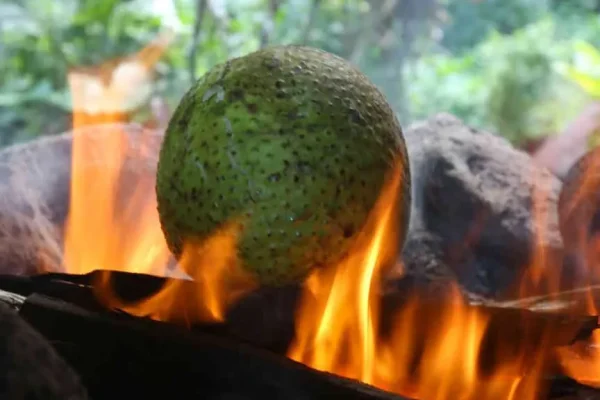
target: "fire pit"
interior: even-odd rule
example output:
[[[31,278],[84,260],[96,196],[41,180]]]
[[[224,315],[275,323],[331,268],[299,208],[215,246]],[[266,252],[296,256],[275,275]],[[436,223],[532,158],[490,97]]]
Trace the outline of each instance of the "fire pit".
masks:
[[[92,291],[92,284],[101,272],[80,276],[52,274],[31,278],[2,277],[1,283],[13,296],[2,296],[4,302],[19,311],[20,315],[54,343],[58,350],[81,375],[93,398],[115,398],[115,387],[119,387],[118,396],[170,394],[176,382],[180,392],[205,398],[230,398],[300,398],[400,399],[404,398],[330,374],[318,372],[278,356],[275,349],[261,349],[236,335],[236,327],[225,324],[198,324],[189,330],[105,310]],[[536,341],[545,336],[545,332],[551,331],[553,335],[547,337],[555,344],[567,344],[579,335],[586,336],[596,327],[596,318],[577,318],[490,307],[480,309],[492,316],[495,335],[489,337],[491,349],[503,341],[509,344],[503,348],[508,350],[513,336],[529,336],[527,346],[534,350]],[[163,284],[163,279],[149,276],[115,273],[113,277],[116,289],[131,296],[132,291],[141,296]],[[555,398],[564,393],[586,393],[586,389],[567,379],[548,376],[550,398]],[[440,306],[441,302],[430,304],[429,310]]]
[[[389,284],[369,301],[379,310],[377,320],[372,319],[372,345],[356,320],[336,314],[331,323],[317,325],[328,329],[321,340],[307,324],[327,317],[319,298],[297,286],[255,289],[230,299],[216,296],[230,306],[211,310],[202,291],[202,276],[192,282],[162,251],[150,252],[156,247],[164,249],[162,241],[143,240],[143,234],[158,228],[151,188],[160,134],[131,125],[106,125],[9,149],[0,154],[2,161],[13,173],[4,175],[11,194],[0,215],[4,226],[28,227],[12,231],[16,245],[2,245],[2,267],[14,274],[0,277],[0,290],[13,294],[2,298],[49,341],[79,374],[93,399],[114,398],[117,385],[120,396],[171,393],[174,384],[187,392],[211,398],[442,398],[469,390],[475,398],[593,398],[599,394],[566,375],[555,348],[568,348],[574,343],[588,340],[597,325],[597,318],[576,307],[565,307],[557,297],[506,302],[499,302],[472,295],[470,306],[455,284],[432,285],[410,276],[389,277]],[[110,135],[119,136],[117,143],[128,145],[115,196],[101,199],[114,205],[142,201],[135,214],[147,209],[146,218],[124,219],[139,229],[121,229],[123,240],[116,240],[120,219],[113,219],[111,242],[120,259],[102,261],[123,271],[98,271],[92,266],[70,270],[62,249],[69,245],[62,240],[71,190],[71,143],[78,137],[93,143],[116,139]],[[88,230],[96,239],[91,244],[101,249],[99,230]],[[558,312],[541,311],[540,303],[548,307],[559,302]],[[56,249],[56,258],[49,257],[43,249]],[[92,167],[97,159],[87,157],[85,161]],[[347,325],[335,325],[345,318],[349,318]],[[141,187],[147,195],[135,197]],[[43,178],[52,170],[53,181]]]
[[[93,400],[157,395],[172,396],[174,388],[191,396],[214,399],[261,398],[310,399],[536,399],[600,399],[600,361],[596,279],[592,230],[586,225],[596,218],[596,208],[572,215],[570,205],[581,187],[598,187],[579,183],[587,173],[576,175],[562,191],[560,212],[563,233],[584,225],[584,234],[577,230],[563,244],[556,227],[559,181],[499,138],[470,129],[452,117],[440,115],[406,132],[411,157],[415,203],[407,242],[399,258],[391,215],[398,204],[399,173],[384,187],[358,240],[338,266],[314,271],[301,286],[260,287],[245,274],[228,269],[227,257],[235,252],[236,241],[228,226],[195,249],[193,260],[211,268],[188,268],[186,254],[176,263],[168,250],[158,219],[154,186],[161,133],[123,122],[123,115],[111,115],[112,124],[100,124],[83,111],[74,115],[74,132],[6,149],[0,155],[0,303],[12,309],[44,337],[80,377]]]

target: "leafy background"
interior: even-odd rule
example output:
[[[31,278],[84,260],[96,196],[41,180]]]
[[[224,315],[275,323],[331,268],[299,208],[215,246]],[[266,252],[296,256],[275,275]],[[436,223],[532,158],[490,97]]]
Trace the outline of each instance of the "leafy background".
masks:
[[[440,111],[451,112],[475,126],[485,128],[505,136],[518,145],[539,137],[556,134],[588,103],[600,95],[600,0],[153,0],[0,0],[0,146],[62,132],[70,127],[71,104],[66,74],[70,67],[88,66],[134,53],[155,38],[159,31],[169,28],[176,32],[176,37],[156,68],[157,78],[153,93],[173,108],[191,82],[217,63],[270,44],[301,43],[319,47],[343,56],[355,63],[383,89],[404,125]]]

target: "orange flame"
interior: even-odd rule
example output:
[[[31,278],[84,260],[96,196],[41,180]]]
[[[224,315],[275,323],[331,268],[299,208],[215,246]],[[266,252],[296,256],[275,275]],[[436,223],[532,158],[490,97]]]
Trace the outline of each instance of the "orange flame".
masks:
[[[464,399],[533,399],[537,393],[541,365],[529,365],[527,377],[523,372],[524,364],[516,360],[495,366],[493,373],[486,376],[479,371],[480,357],[489,317],[464,303],[458,289],[454,288],[446,301],[434,305],[412,296],[394,317],[395,322],[387,335],[382,332],[380,320],[381,311],[378,285],[397,248],[396,222],[399,209],[398,188],[401,183],[401,173],[396,169],[390,182],[384,190],[353,250],[344,262],[334,268],[316,271],[306,283],[307,289],[298,310],[296,337],[288,352],[288,357],[317,369],[331,372],[368,383],[384,389],[419,399],[445,399],[457,397]]]
[[[593,387],[600,388],[600,331],[595,329],[588,341],[578,343],[574,346],[566,347],[557,349],[557,353],[561,363],[567,375],[579,382]],[[598,309],[590,292],[591,291],[587,291],[586,296],[587,298],[588,310],[591,315],[598,315]]]
[[[147,194],[154,192],[154,178],[143,174],[126,175],[128,165],[134,164],[138,169],[145,164],[147,138],[143,138],[136,149],[125,131],[116,125],[107,129],[104,135],[83,135],[77,130],[86,125],[122,121],[127,113],[127,101],[137,96],[139,80],[147,83],[149,72],[166,47],[168,38],[162,36],[158,41],[120,63],[107,63],[83,78],[79,70],[69,73],[73,105],[73,128],[70,199],[69,215],[66,223],[64,261],[67,270],[72,273],[85,273],[98,269],[116,269],[134,272],[161,273],[167,263],[169,256],[156,213],[156,200]],[[132,79],[129,85],[125,85],[118,72],[128,68],[141,73],[141,79]],[[102,73],[110,76],[106,85],[98,85]]]
[[[307,281],[307,292],[300,306],[297,321],[298,335],[289,352],[290,358],[303,362],[321,370],[332,371],[369,383],[373,381],[375,347],[379,299],[377,287],[381,277],[383,267],[389,266],[390,259],[396,256],[397,242],[396,228],[398,213],[406,210],[398,210],[397,192],[402,179],[401,168],[395,168],[389,183],[356,242],[355,248],[340,265],[316,271]],[[348,351],[346,360],[333,356]],[[356,346],[349,346],[348,343],[361,343]]]
[[[105,269],[163,276],[173,273],[169,269],[170,256],[158,218],[155,191],[156,146],[152,147],[155,134],[148,132],[141,134],[139,140],[134,140],[123,125],[105,125],[97,135],[81,134],[78,128],[87,125],[128,121],[131,110],[143,102],[151,84],[151,71],[170,41],[170,34],[162,36],[136,54],[120,60],[108,62],[98,67],[71,71],[70,80],[74,108],[73,125],[70,206],[65,231],[64,265],[68,272],[80,274]],[[187,243],[178,266],[188,273],[195,282],[191,284],[184,280],[170,282],[155,295],[137,303],[130,304],[122,301],[112,289],[111,273],[104,273],[96,286],[96,295],[110,307],[117,307],[136,315],[148,316],[160,320],[223,320],[226,306],[254,285],[252,279],[242,273],[236,264],[235,251],[236,224],[230,224],[204,243]]]
[[[170,280],[157,294],[133,304],[128,304],[119,300],[118,296],[111,291],[110,274],[104,274],[103,279],[96,288],[98,295],[107,304],[137,316],[148,316],[156,320],[167,321],[175,321],[186,324],[196,321],[223,321],[227,307],[245,293],[255,287],[254,279],[239,267],[236,255],[237,236],[239,232],[239,225],[234,223],[227,224],[205,241],[189,241],[185,246],[179,261],[180,266],[191,275],[193,282],[182,280]]]
[[[532,400],[539,394],[541,376],[548,349],[543,339],[535,349],[535,357],[525,357],[525,351],[505,356],[502,349],[486,347],[492,316],[466,303],[455,286],[436,303],[410,295],[392,315],[384,315],[380,285],[396,261],[399,238],[398,216],[407,211],[400,209],[399,188],[405,178],[398,163],[393,169],[378,201],[352,249],[341,263],[317,270],[307,279],[296,317],[296,336],[288,351],[289,357],[316,369],[335,373],[411,397],[439,400],[457,397],[463,399]],[[127,120],[130,108],[139,103],[139,93],[134,93],[132,102],[123,99],[140,88],[139,81],[113,80],[120,63],[109,63],[114,85],[86,84],[80,71],[73,72],[70,80],[74,103],[71,196],[69,215],[65,231],[64,259],[67,272],[78,273],[107,269],[165,276],[169,274],[170,255],[159,223],[154,195],[155,176],[131,167],[152,163],[143,138],[136,145],[119,124],[107,127],[103,135],[79,135],[77,129],[84,125]],[[171,280],[155,294],[141,301],[126,303],[112,290],[110,273],[102,274],[95,291],[106,305],[158,320],[185,323],[192,321],[223,321],[228,306],[258,284],[239,265],[235,254],[240,224],[231,221],[204,241],[186,242],[178,265],[192,280]],[[537,293],[555,293],[559,287],[557,275],[543,245],[543,227],[547,226],[546,189],[541,185],[534,194],[534,220],[537,238],[534,258],[521,286],[521,296]],[[600,357],[582,363],[568,348],[559,353],[564,368],[572,377],[589,382],[590,365],[600,372]],[[126,61],[137,60],[144,81],[149,79],[151,69],[167,43],[159,41]],[[491,363],[485,356],[491,352],[497,356]],[[597,311],[590,301],[589,312]]]
[[[597,234],[590,235],[589,228],[593,215],[589,212],[595,209],[596,193],[599,183],[600,175],[597,171],[600,166],[600,157],[593,153],[582,169],[582,174],[579,185],[571,195],[565,207],[564,213],[570,218],[575,214],[582,214],[581,218],[575,217],[576,231],[572,233],[577,236],[579,256],[584,260],[582,267],[585,269],[584,273],[589,285],[584,288],[573,290],[562,296],[571,303],[571,308],[579,312],[584,312],[590,315],[598,315],[599,309],[597,295],[599,288],[593,284],[600,276],[600,239]],[[557,354],[560,362],[567,375],[581,383],[600,388],[600,330],[595,330],[589,339],[571,346],[557,349]]]
[[[411,298],[396,317],[391,335],[380,351],[381,361],[378,365],[378,371],[382,372],[378,386],[409,396],[420,399],[447,399],[456,397],[464,399],[535,399],[538,394],[542,354],[532,362],[524,358],[510,358],[506,356],[492,366],[491,370],[486,373],[482,372],[482,358],[490,349],[485,347],[485,341],[489,326],[490,316],[463,302],[459,291],[456,287],[449,292],[449,299],[438,305],[430,304],[417,298]],[[497,353],[502,354],[498,349],[494,349]]]

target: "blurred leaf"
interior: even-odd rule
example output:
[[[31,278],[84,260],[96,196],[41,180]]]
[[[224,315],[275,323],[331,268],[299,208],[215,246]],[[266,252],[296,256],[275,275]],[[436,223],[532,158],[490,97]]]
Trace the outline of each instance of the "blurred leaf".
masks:
[[[590,65],[600,66],[600,51],[595,47],[589,43],[585,41],[578,40],[574,44],[574,49],[576,53],[576,56],[583,57],[586,59],[586,63]]]
[[[573,46],[574,52],[574,61],[571,63],[564,62],[557,65],[557,71],[578,85],[590,95],[594,97],[600,97],[600,51],[588,42],[579,40],[575,42]]]
[[[588,143],[588,150],[592,150],[600,145],[600,130],[595,130],[590,136],[589,134]]]
[[[0,32],[4,31],[7,32],[19,32],[23,34],[40,34],[40,27],[36,20],[29,15],[23,6],[12,3],[0,3],[0,15],[2,19],[0,22]]]
[[[100,21],[108,23],[115,9],[121,2],[120,0],[109,0],[95,1],[86,0],[79,2],[80,6],[75,16],[73,23],[81,25],[85,25],[89,23]]]
[[[174,7],[178,18],[183,25],[192,25],[194,21],[195,16],[194,7],[192,6],[195,1],[185,0],[173,0]]]
[[[600,78],[598,77],[591,76],[581,72],[573,67],[567,66],[565,69],[566,76],[575,82],[585,90],[586,92],[595,97],[600,97]]]

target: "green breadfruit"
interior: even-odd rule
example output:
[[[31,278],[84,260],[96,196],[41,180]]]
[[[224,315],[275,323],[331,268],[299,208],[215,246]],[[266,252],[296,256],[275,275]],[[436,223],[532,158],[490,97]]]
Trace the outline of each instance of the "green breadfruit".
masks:
[[[169,124],[160,153],[156,185],[159,215],[168,246],[176,257],[180,255],[185,240],[207,238],[227,221],[244,217],[244,228],[238,239],[238,256],[244,268],[264,284],[276,285],[299,281],[313,268],[334,263],[343,256],[363,225],[381,190],[387,173],[398,158],[404,166],[404,176],[400,196],[404,207],[399,215],[402,238],[406,229],[410,203],[410,180],[407,153],[400,125],[381,92],[359,70],[343,59],[321,50],[300,46],[280,46],[263,49],[216,66],[201,78],[183,97]]]

